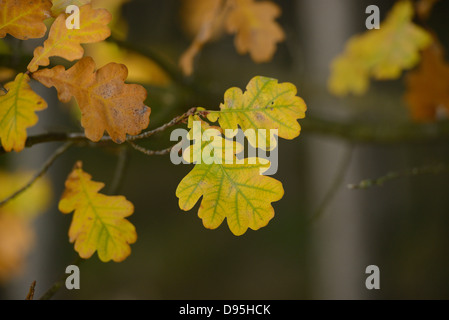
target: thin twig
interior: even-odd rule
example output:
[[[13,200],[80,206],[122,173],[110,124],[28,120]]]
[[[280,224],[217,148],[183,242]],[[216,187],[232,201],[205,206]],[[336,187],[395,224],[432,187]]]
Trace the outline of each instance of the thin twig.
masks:
[[[122,147],[121,147],[119,152],[117,164],[115,169],[113,178],[110,186],[109,193],[112,194],[117,194],[124,179],[125,173],[129,160],[129,147],[128,149],[126,145]]]
[[[133,142],[129,141],[128,143],[136,150],[144,154],[149,156],[153,156],[157,155],[157,156],[170,154],[171,150],[175,147],[173,146],[172,146],[166,149],[157,151],[149,150]]]
[[[84,143],[93,143],[85,135],[84,133],[47,133],[28,137],[25,146],[27,147],[31,147],[38,144],[52,142],[58,142],[65,141],[63,142]],[[175,118],[169,122],[153,130],[148,131],[136,136],[128,136],[126,141],[135,141],[144,139],[148,138],[169,128],[182,122],[187,120],[189,116],[196,114],[205,114],[205,111],[197,112],[197,108],[193,108],[188,111],[182,115]],[[98,143],[108,143],[113,142],[112,138],[109,136],[103,136]],[[6,153],[4,149],[0,146],[0,155]]]
[[[60,277],[60,279],[53,284],[41,297],[39,300],[50,300],[61,288],[65,283],[66,280],[69,275],[65,273]],[[71,264],[79,267],[80,264],[85,261],[85,260],[79,257],[78,256],[74,263]]]
[[[352,143],[345,152],[342,160],[334,179],[326,193],[322,201],[309,220],[310,223],[316,222],[324,213],[336,195],[342,185],[343,180],[350,166],[354,149],[354,145]]]
[[[73,142],[68,142],[56,150],[51,156],[44,164],[28,182],[28,183],[15,192],[4,200],[0,201],[0,207],[4,206],[5,204],[14,199],[25,191],[29,188],[41,177],[46,173],[53,163],[73,145]]]
[[[149,131],[143,133],[139,135],[133,136],[128,137],[127,141],[130,142],[136,141],[137,140],[141,140],[150,137],[155,134],[159,133],[165,130],[170,127],[174,126],[181,123],[186,120],[191,116],[197,113],[197,108],[191,108],[191,109],[182,115],[175,118],[168,123],[167,123],[156,129]]]
[[[374,179],[366,179],[357,184],[352,184],[348,185],[348,188],[354,190],[356,189],[361,190],[368,189],[372,187],[378,187],[382,186],[386,183],[396,179],[415,176],[445,173],[449,173],[449,164],[439,164],[435,165],[427,165],[401,171],[391,172],[381,177]]]
[[[36,281],[33,281],[29,289],[29,291],[25,299],[26,300],[33,300],[34,298],[36,283]]]

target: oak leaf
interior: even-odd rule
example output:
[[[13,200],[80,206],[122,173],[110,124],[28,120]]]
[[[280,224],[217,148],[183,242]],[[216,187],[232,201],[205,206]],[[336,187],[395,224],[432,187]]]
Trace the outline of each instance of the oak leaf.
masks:
[[[220,105],[220,112],[210,112],[208,119],[214,122],[218,119],[220,127],[225,130],[227,129],[236,130],[239,126],[244,131],[251,129],[254,134],[261,134],[261,138],[266,141],[258,141],[257,135],[247,135],[248,140],[252,146],[270,150],[276,146],[276,142],[274,134],[266,134],[271,130],[278,130],[277,135],[282,138],[289,139],[293,139],[299,136],[301,128],[297,120],[304,118],[307,107],[303,99],[297,96],[297,89],[292,83],[280,83],[275,79],[259,76],[255,76],[248,84],[244,93],[238,88],[232,88],[227,90],[224,97],[224,103]]]
[[[405,98],[411,110],[412,118],[417,121],[434,121],[437,117],[438,112],[440,109],[445,111],[447,117],[449,113],[449,65],[444,59],[444,52],[442,48],[438,43],[435,43],[423,52],[421,64],[416,70],[410,72],[406,77],[407,89]]]
[[[334,60],[331,67],[332,71],[329,81],[329,90],[336,95],[343,96],[349,93],[362,94],[367,90],[370,76],[378,80],[387,80],[399,78],[403,70],[411,69],[420,61],[420,51],[431,45],[432,37],[428,32],[412,22],[414,11],[412,3],[408,0],[403,0],[396,3],[386,20],[382,23],[380,29],[370,30],[361,35],[355,36],[348,41],[345,52]]]
[[[49,0],[0,0],[0,38],[4,38],[9,33],[14,37],[23,40],[34,38],[40,38],[45,35],[47,28],[43,21],[50,17],[50,9],[52,5]]]
[[[69,234],[70,242],[75,242],[75,249],[83,259],[89,259],[97,250],[100,261],[107,262],[111,260],[116,262],[120,262],[126,259],[130,255],[131,251],[130,244],[135,243],[137,236],[134,226],[125,218],[133,214],[134,210],[134,205],[122,196],[108,196],[98,193],[104,187],[104,183],[92,181],[90,175],[82,170],[82,162],[78,162],[66,181],[65,186],[66,188],[59,203],[59,210],[66,214],[74,212],[72,223],[69,230]]]
[[[111,32],[107,25],[109,24],[112,18],[111,14],[106,9],[94,9],[88,4],[80,8],[80,29],[68,29],[66,26],[66,15],[62,14],[57,17],[52,26],[47,40],[44,42],[44,46],[37,47],[34,51],[34,56],[28,66],[29,72],[35,72],[41,66],[48,66],[50,62],[49,58],[55,56],[59,56],[67,60],[72,61],[83,58],[84,50],[81,44],[99,42],[109,37]]]
[[[244,234],[248,228],[257,230],[267,225],[274,216],[274,210],[270,203],[280,200],[283,196],[284,191],[281,183],[273,178],[261,175],[261,171],[268,169],[269,163],[264,159],[243,159],[238,162],[235,156],[243,147],[236,143],[232,144],[234,152],[232,164],[221,161],[215,161],[208,165],[205,161],[200,161],[193,151],[196,147],[192,146],[185,150],[183,157],[191,162],[196,162],[195,167],[179,184],[176,191],[176,195],[179,199],[179,205],[182,210],[190,211],[202,196],[203,198],[197,215],[203,220],[203,225],[209,229],[216,229],[221,225],[225,218],[230,229],[233,234],[239,236]],[[200,151],[203,156],[209,144],[224,139],[218,135],[212,142],[202,141]],[[189,128],[194,121],[201,121],[202,132],[210,127],[197,116],[189,118]],[[213,154],[217,158],[225,158],[224,154]],[[223,147],[222,152],[225,152]]]
[[[278,42],[284,41],[285,37],[284,31],[275,20],[281,13],[279,6],[273,2],[267,1],[243,0],[234,0],[233,5],[226,22],[226,28],[229,33],[236,33],[235,44],[237,51],[241,54],[245,54],[249,52],[253,61],[260,63],[270,61],[276,51],[276,46]]]
[[[32,74],[34,78],[48,87],[54,86],[58,92],[59,101],[69,102],[73,96],[78,103],[82,114],[81,123],[85,130],[86,137],[95,142],[99,141],[106,130],[116,143],[123,143],[126,139],[126,134],[135,135],[148,127],[151,109],[144,104],[147,94],[146,90],[142,86],[134,84],[125,84],[128,72],[126,66],[121,64],[111,63],[95,71],[95,64],[92,58],[86,57],[67,70],[62,66],[57,66],[51,69],[44,69]]]
[[[24,149],[27,136],[26,128],[33,126],[38,122],[38,118],[35,112],[47,108],[47,103],[31,89],[29,83],[30,79],[27,74],[20,73],[16,77],[14,81],[6,84],[4,88],[8,91],[6,95],[0,96],[0,137],[2,145],[6,152],[14,151],[19,152]]]

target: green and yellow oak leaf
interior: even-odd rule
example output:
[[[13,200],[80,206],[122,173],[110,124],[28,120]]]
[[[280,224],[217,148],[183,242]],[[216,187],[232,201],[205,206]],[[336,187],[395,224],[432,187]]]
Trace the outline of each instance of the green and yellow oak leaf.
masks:
[[[345,52],[334,60],[331,67],[332,70],[328,85],[331,92],[336,95],[343,96],[350,93],[363,94],[368,89],[370,76],[378,80],[386,80],[399,78],[403,70],[409,69],[415,66],[420,60],[420,51],[431,45],[432,39],[430,34],[422,28],[416,25],[412,21],[414,14],[413,4],[408,0],[402,0],[397,2],[379,29],[370,30],[361,35],[357,35],[350,39],[346,46]]]
[[[58,56],[70,61],[74,61],[83,57],[84,50],[81,44],[99,42],[109,37],[111,32],[107,25],[109,24],[112,18],[111,14],[106,9],[94,9],[88,4],[80,8],[80,29],[68,29],[66,26],[66,15],[62,14],[57,17],[52,26],[48,37],[43,46],[37,47],[34,51],[34,56],[28,66],[29,72],[35,72],[41,66],[48,66],[50,63],[49,57]]]
[[[202,140],[200,151],[202,161],[199,161],[198,153],[193,151],[198,142],[194,141],[193,145],[184,151],[183,157],[190,162],[196,162],[195,167],[179,184],[176,191],[176,195],[179,199],[179,207],[185,211],[191,210],[201,197],[203,198],[197,215],[203,220],[203,225],[209,229],[216,229],[221,225],[225,218],[230,229],[233,234],[239,236],[244,234],[248,228],[257,230],[267,225],[274,216],[274,210],[271,203],[279,200],[283,197],[284,191],[281,183],[275,179],[260,174],[269,167],[268,160],[257,158],[237,160],[235,156],[243,147],[238,144],[231,142],[227,146],[233,148],[233,164],[222,161],[214,161],[209,164],[205,160],[211,155],[216,158],[225,159],[225,151],[226,147],[222,149],[222,155],[212,154],[216,151],[212,147],[205,153],[205,149],[215,142],[223,143],[221,135],[214,135],[212,141]],[[201,121],[201,132],[211,128],[196,116],[189,119],[189,127],[193,129],[194,121]],[[192,138],[192,130],[191,130],[188,137]]]
[[[232,88],[227,90],[224,97],[224,103],[220,105],[220,112],[211,112],[208,117],[209,120],[214,122],[218,120],[219,124],[222,129],[236,130],[239,126],[244,132],[249,130],[247,136],[249,143],[254,147],[258,147],[266,150],[270,150],[276,147],[276,143],[275,134],[268,130],[277,130],[277,135],[282,138],[287,139],[293,139],[299,136],[301,128],[297,120],[304,118],[307,107],[303,99],[297,96],[297,89],[292,83],[280,83],[275,79],[258,76],[251,79],[244,93],[238,88]],[[257,134],[262,138],[258,140]]]
[[[131,251],[130,244],[136,243],[137,237],[135,228],[126,218],[133,214],[134,210],[134,205],[122,196],[109,196],[98,193],[104,187],[104,183],[92,181],[90,175],[82,170],[82,162],[78,162],[66,181],[65,186],[65,190],[59,203],[59,210],[66,214],[70,213],[74,211],[72,222],[69,231],[70,242],[75,242],[75,249],[83,259],[89,259],[97,250],[100,261],[107,262],[111,260],[116,262],[120,262],[126,259],[130,255]]]
[[[57,89],[59,100],[63,102],[69,102],[74,96],[82,113],[81,123],[85,130],[86,137],[95,142],[99,141],[103,137],[104,131],[108,132],[111,138],[117,143],[123,143],[126,139],[127,134],[136,135],[148,127],[151,109],[144,104],[148,93],[142,86],[134,84],[125,84],[128,72],[126,66],[121,64],[111,63],[95,71],[95,64],[92,58],[86,57],[79,61],[67,71],[63,66],[57,66],[51,69],[43,69],[34,73],[33,77],[47,87],[53,86]]]
[[[0,137],[3,148],[8,152],[12,150],[19,152],[24,149],[27,136],[26,128],[33,126],[38,122],[38,118],[35,112],[47,108],[47,103],[31,89],[29,83],[30,79],[27,74],[20,73],[16,77],[14,81],[6,84],[4,88],[8,91],[6,95],[0,96]]]
[[[435,43],[423,52],[422,59],[420,66],[416,69],[407,74],[406,78],[407,90],[405,98],[410,108],[412,118],[417,121],[427,122],[428,121],[435,121],[439,110],[443,111],[446,117],[449,115],[449,64],[445,61],[443,49],[439,43]]]
[[[25,40],[33,38],[40,38],[45,35],[47,28],[43,21],[50,17],[50,9],[52,5],[49,0],[0,0],[0,38],[4,38],[6,34],[10,34],[14,37],[21,40]]]

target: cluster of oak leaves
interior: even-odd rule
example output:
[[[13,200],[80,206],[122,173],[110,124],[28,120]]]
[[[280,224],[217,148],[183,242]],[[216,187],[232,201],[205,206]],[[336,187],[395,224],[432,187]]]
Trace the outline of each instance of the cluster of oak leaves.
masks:
[[[31,89],[29,82],[33,79],[48,87],[56,87],[59,100],[67,103],[74,97],[81,111],[81,124],[88,139],[97,142],[107,133],[115,143],[121,143],[148,128],[151,110],[144,103],[148,94],[141,85],[126,84],[124,80],[165,85],[171,81],[153,62],[103,41],[113,33],[116,38],[126,38],[126,24],[119,17],[120,7],[126,0],[37,0],[0,0],[0,39],[8,35],[21,40],[44,37],[50,24],[48,36],[43,45],[36,48],[26,72],[18,74],[0,90],[0,137],[3,150],[20,152],[24,149],[27,137],[26,129],[38,123],[36,112],[47,108],[47,103]],[[372,30],[350,40],[344,53],[333,62],[329,90],[337,95],[362,94],[368,89],[370,78],[385,80],[399,78],[403,70],[413,68],[421,61],[421,66],[407,76],[408,88],[407,98],[416,119],[434,119],[438,106],[449,106],[449,67],[445,64],[441,47],[431,33],[411,22],[416,12],[424,21],[436,0],[421,0],[415,7],[410,0],[399,0],[379,30]],[[253,164],[214,164],[196,163],[193,169],[180,183],[176,191],[181,210],[190,210],[203,197],[198,214],[206,228],[215,229],[226,219],[230,230],[236,235],[243,235],[249,228],[256,230],[267,225],[275,214],[271,203],[281,199],[284,191],[279,181],[259,173],[270,165],[260,160]],[[192,45],[181,56],[179,63],[184,75],[193,74],[195,57],[207,42],[218,39],[223,33],[235,34],[235,46],[239,54],[249,53],[254,62],[269,62],[275,53],[277,44],[286,38],[276,19],[282,12],[273,1],[243,0],[183,0],[182,7],[185,28],[193,35]],[[130,246],[137,238],[135,228],[126,218],[134,212],[134,207],[124,196],[107,196],[99,193],[105,184],[93,181],[78,162],[66,181],[59,208],[62,213],[74,213],[68,236],[81,258],[90,258],[96,250],[101,261],[123,261],[131,252]],[[305,117],[306,106],[292,84],[258,76],[250,81],[244,93],[239,87],[227,90],[219,111],[209,110],[190,116],[188,123],[190,130],[194,120],[202,122],[202,131],[212,127],[222,131],[228,129],[277,129],[279,137],[292,140],[301,133],[297,120]],[[50,200],[48,183],[41,178],[29,190],[0,208],[0,281],[16,271],[33,241],[28,223]],[[27,181],[26,176],[1,174],[0,195],[3,199]],[[67,29],[65,8],[72,4],[80,7],[81,29]],[[49,69],[50,57],[56,56],[76,63],[67,70],[61,65]],[[184,157],[194,164],[194,160],[188,148]],[[113,57],[116,61],[105,65],[104,56]],[[207,148],[211,141],[202,141],[201,150]],[[235,154],[242,148],[239,144],[233,143]],[[93,44],[98,46],[84,49],[81,45]],[[249,140],[253,146],[262,148],[255,140]],[[274,144],[267,143],[263,148],[274,149]],[[432,83],[446,83],[438,87]],[[276,141],[268,136],[267,142]]]

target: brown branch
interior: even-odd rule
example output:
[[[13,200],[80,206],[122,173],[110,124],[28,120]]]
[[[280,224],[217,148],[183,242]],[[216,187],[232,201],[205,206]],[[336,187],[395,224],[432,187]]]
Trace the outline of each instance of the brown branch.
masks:
[[[195,115],[197,112],[197,108],[191,108],[191,109],[182,115],[175,118],[169,122],[154,130],[145,132],[139,135],[133,136],[128,137],[127,140],[128,142],[132,142],[150,137],[155,134],[162,132],[167,129],[171,127],[181,123],[185,121],[189,118],[189,116]]]
[[[174,146],[172,146],[166,149],[157,151],[149,150],[133,142],[129,141],[128,143],[136,150],[146,155],[150,156],[161,155],[165,155],[170,154],[170,153]]]
[[[25,147],[29,148],[35,145],[52,142],[63,142],[84,143],[95,144],[86,137],[84,133],[47,133],[28,137],[25,144]],[[175,118],[169,122],[153,130],[148,131],[136,136],[128,136],[127,141],[135,141],[145,139],[150,137],[156,134],[164,131],[169,128],[187,120],[189,116],[193,115],[197,113],[197,108],[193,108],[188,111],[182,115]],[[110,136],[105,136],[97,143],[114,143]],[[0,155],[4,154],[7,152],[0,146]]]
[[[435,165],[427,165],[401,171],[391,172],[381,177],[374,179],[366,179],[357,184],[353,184],[347,185],[348,189],[357,190],[365,190],[374,187],[381,187],[386,183],[398,179],[408,177],[412,177],[422,175],[433,175],[447,173],[449,172],[449,164],[442,163]]]
[[[26,300],[33,300],[34,298],[36,283],[36,281],[33,281],[29,289],[29,291],[25,299]]]

